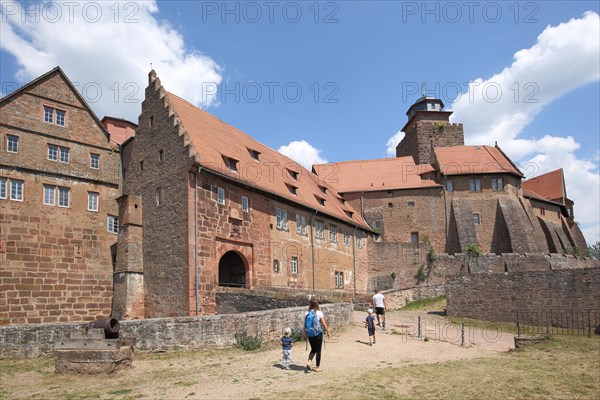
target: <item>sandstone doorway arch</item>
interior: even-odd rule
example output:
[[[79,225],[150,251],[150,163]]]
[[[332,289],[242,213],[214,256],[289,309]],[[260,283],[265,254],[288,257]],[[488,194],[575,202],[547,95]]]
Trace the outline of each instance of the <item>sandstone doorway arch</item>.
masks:
[[[218,282],[219,286],[234,287],[246,287],[246,269],[247,263],[243,255],[235,251],[228,251],[220,258],[218,269],[219,278]]]

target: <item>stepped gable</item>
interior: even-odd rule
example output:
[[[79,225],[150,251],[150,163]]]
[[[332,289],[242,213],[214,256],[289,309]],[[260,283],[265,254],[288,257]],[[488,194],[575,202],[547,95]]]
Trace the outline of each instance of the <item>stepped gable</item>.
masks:
[[[528,180],[523,181],[522,186],[524,193],[533,197],[537,197],[542,200],[551,201],[565,206],[566,196],[566,191],[564,181],[564,176],[562,168],[538,176]]]
[[[176,120],[191,142],[197,161],[202,167],[233,180],[271,193],[290,201],[364,229],[371,230],[359,214],[348,203],[343,203],[333,187],[293,160],[255,140],[248,135],[172,93],[166,92],[167,105],[172,108]]]
[[[332,185],[339,193],[407,189],[435,187],[441,186],[432,180],[420,178],[423,174],[435,171],[434,167],[429,164],[416,165],[412,157],[404,157],[351,161],[313,165],[313,171],[324,180]]]
[[[436,147],[434,150],[435,156],[440,172],[445,175],[485,174],[496,173],[507,173],[516,175],[522,177],[523,175],[501,150],[497,147],[482,145],[480,146],[466,146]]]

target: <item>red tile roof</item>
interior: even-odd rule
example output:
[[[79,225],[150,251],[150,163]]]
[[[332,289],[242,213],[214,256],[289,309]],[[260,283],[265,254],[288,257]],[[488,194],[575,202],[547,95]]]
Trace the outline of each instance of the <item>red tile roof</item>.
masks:
[[[496,147],[482,145],[480,146],[464,146],[438,147],[434,149],[435,155],[441,172],[445,175],[481,174],[488,173],[508,173],[522,176],[522,174],[516,167],[500,149]]]
[[[354,161],[313,165],[314,171],[324,180],[333,186],[340,193],[402,189],[434,187],[440,186],[431,180],[423,180],[420,175],[435,170],[430,164],[415,165],[413,157],[399,157],[397,158],[390,158]]]
[[[291,159],[259,142],[240,130],[231,126],[174,94],[167,92],[167,97],[183,127],[189,136],[199,157],[200,163],[203,167],[221,174],[250,186],[261,189],[319,212],[365,229],[370,229],[360,215],[346,203],[343,205],[333,187]],[[232,171],[225,163],[228,158],[237,163],[237,172]],[[297,196],[291,193],[290,186],[297,187]],[[253,158],[252,152],[258,152],[259,162]],[[325,199],[325,206],[320,204],[318,198]],[[292,175],[289,171],[297,172],[297,180]],[[326,193],[319,188],[323,187]]]
[[[101,123],[110,134],[110,139],[118,144],[123,144],[126,140],[135,135],[135,130],[138,126],[138,125],[130,121],[124,119],[108,116],[102,117]]]
[[[564,183],[564,176],[562,168],[527,180],[522,183],[522,188],[531,192],[533,192],[543,199],[565,204],[566,194]]]

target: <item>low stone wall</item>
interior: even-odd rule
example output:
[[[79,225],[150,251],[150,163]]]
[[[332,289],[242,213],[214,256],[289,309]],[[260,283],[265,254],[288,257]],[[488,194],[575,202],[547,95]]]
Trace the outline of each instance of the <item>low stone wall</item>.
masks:
[[[446,294],[446,289],[445,284],[439,284],[437,285],[424,285],[401,289],[395,289],[380,291],[384,294],[386,301],[388,310],[399,309],[411,302],[421,299],[438,297]],[[353,305],[355,310],[362,311],[372,307],[372,297],[374,293],[370,293],[368,294],[360,294],[355,296]]]
[[[447,283],[448,315],[495,321],[514,322],[513,310],[551,310],[600,309],[600,268],[583,268],[581,269],[561,269],[538,271],[530,271],[494,274],[474,274],[449,278]]]
[[[266,342],[280,337],[282,329],[287,326],[297,329],[301,329],[307,306],[291,308],[251,312],[240,314],[229,314],[206,316],[197,319],[192,317],[152,319],[121,321],[120,337],[133,342],[135,350],[145,352],[193,350],[212,347],[223,347],[235,344],[235,334],[242,333],[253,335],[259,333]],[[72,330],[79,330],[83,324],[37,324],[33,325],[9,325],[0,327],[0,358],[32,358],[52,355],[54,343],[68,339]],[[323,304],[322,308],[329,326],[335,328],[351,321],[352,307],[350,303]]]

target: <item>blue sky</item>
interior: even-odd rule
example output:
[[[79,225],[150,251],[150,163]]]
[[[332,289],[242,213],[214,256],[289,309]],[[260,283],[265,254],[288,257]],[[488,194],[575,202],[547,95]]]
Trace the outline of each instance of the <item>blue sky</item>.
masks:
[[[262,142],[303,163],[386,157],[401,138],[408,107],[422,94],[441,97],[448,108],[455,109],[455,121],[464,123],[467,144],[493,144],[495,140],[514,159],[536,174],[564,166],[568,193],[576,201],[576,215],[589,242],[600,238],[599,191],[600,121],[600,46],[598,36],[598,2],[553,1],[535,2],[420,2],[364,1],[328,2],[229,2],[160,1],[156,2],[79,2],[71,10],[63,3],[37,3],[3,2],[0,46],[2,91],[5,95],[16,84],[23,84],[59,64],[82,89],[96,112],[136,120],[151,62],[167,89],[199,105]],[[482,82],[472,88],[472,99],[468,92],[468,82]]]

